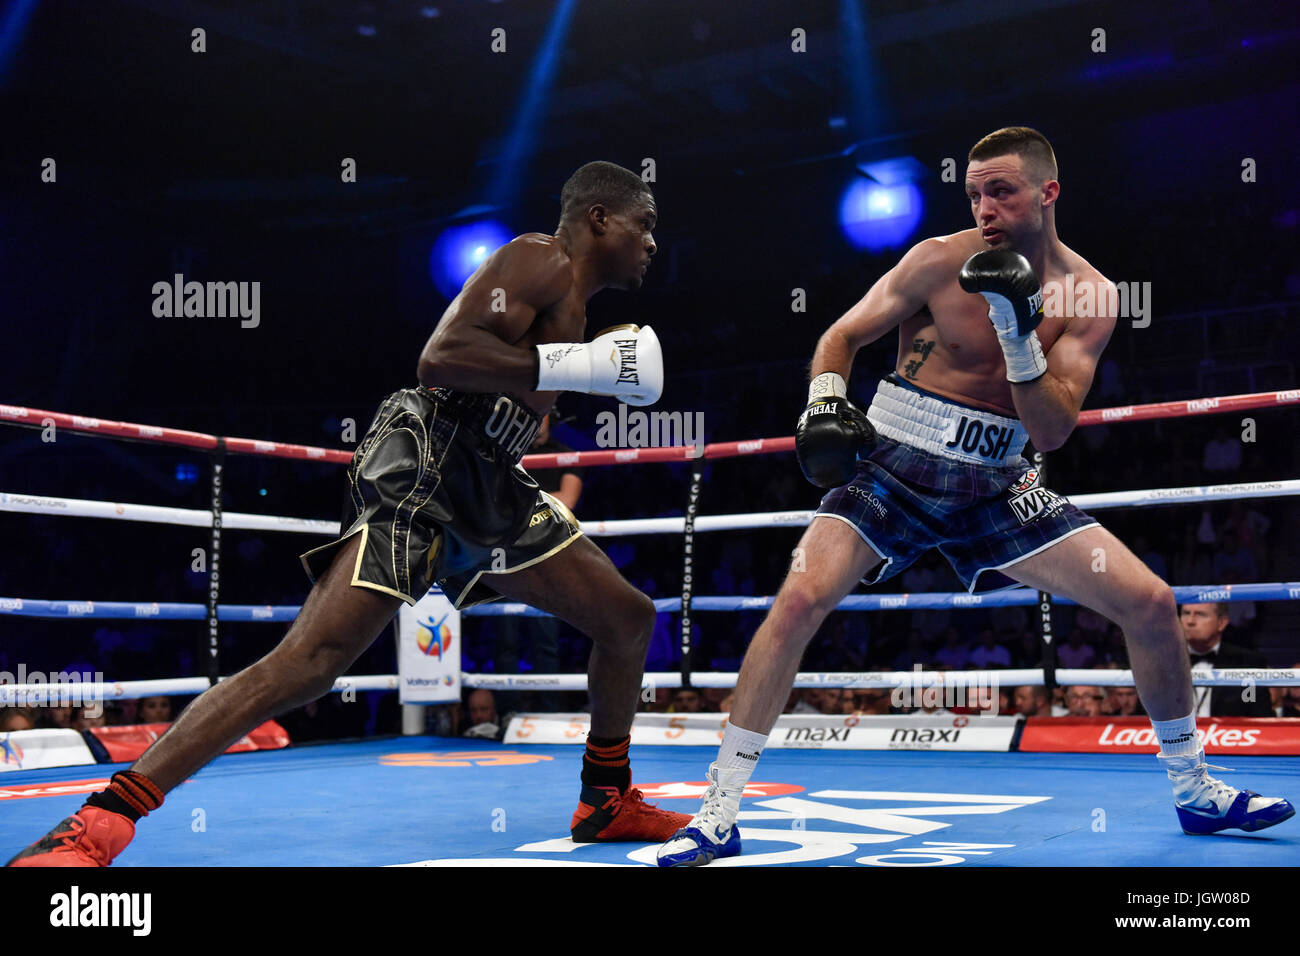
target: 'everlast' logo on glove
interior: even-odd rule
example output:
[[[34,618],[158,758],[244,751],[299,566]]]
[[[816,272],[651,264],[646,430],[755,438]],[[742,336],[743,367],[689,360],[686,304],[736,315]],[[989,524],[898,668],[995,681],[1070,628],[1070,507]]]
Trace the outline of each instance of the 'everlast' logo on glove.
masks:
[[[801,413],[796,430],[796,451],[800,466],[808,480],[819,487],[828,489],[842,486],[853,480],[859,455],[867,453],[876,442],[875,430],[862,412],[846,399],[814,400]]]
[[[616,340],[615,345],[619,353],[619,373],[616,383],[640,384],[636,368],[637,338],[630,339]]]
[[[834,402],[824,402],[814,404],[806,408],[800,415],[797,422],[797,427],[801,427],[805,425],[809,416],[813,415],[828,414],[834,414],[837,410],[837,404]]]

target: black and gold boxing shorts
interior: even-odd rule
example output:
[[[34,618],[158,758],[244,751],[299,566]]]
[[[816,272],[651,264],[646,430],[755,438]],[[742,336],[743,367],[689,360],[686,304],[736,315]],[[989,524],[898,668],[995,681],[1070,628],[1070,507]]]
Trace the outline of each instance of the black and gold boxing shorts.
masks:
[[[436,583],[458,609],[502,597],[481,579],[483,575],[516,571],[545,560],[576,540],[581,533],[576,519],[560,501],[543,491],[518,463],[541,425],[538,416],[519,399],[503,394],[467,393],[420,387],[399,391],[385,398],[347,470],[348,498],[339,539],[300,556],[312,582],[324,573],[344,543],[360,533],[362,540],[350,584],[392,594],[413,605]]]

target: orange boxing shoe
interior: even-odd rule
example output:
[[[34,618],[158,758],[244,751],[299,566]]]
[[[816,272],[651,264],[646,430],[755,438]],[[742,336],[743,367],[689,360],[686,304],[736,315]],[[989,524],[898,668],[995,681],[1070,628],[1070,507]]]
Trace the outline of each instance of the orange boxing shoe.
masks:
[[[581,791],[580,802],[571,822],[571,835],[574,842],[581,843],[629,841],[642,842],[665,841],[691,820],[690,815],[662,810],[645,802],[641,791],[631,787],[621,794],[616,787],[592,786],[584,784]]]
[[[6,865],[11,867],[107,867],[132,839],[135,831],[135,824],[123,815],[92,806],[84,806],[75,814],[67,818],[41,839],[11,859]]]

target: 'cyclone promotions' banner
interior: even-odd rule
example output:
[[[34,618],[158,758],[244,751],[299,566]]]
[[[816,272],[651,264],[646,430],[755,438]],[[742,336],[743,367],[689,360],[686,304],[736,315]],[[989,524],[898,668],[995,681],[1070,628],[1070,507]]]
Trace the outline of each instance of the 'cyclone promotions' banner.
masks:
[[[398,656],[400,683],[399,697],[402,703],[434,703],[459,701],[460,695],[460,647],[461,637],[460,614],[440,590],[433,589],[412,608],[403,604],[399,611]]]

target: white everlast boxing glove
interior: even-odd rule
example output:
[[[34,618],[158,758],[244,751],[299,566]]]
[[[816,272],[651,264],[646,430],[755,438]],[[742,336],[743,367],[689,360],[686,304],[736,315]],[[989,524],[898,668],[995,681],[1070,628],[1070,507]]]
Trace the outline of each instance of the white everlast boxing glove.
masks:
[[[1011,250],[995,249],[975,254],[965,262],[959,275],[959,283],[965,292],[983,295],[989,304],[989,318],[993,325],[1004,354],[1008,381],[1015,383],[1031,382],[1047,372],[1047,363],[1035,330],[1043,318],[1041,289],[1036,275],[1025,257]]]
[[[661,346],[650,326],[622,325],[602,331],[589,343],[549,343],[536,346],[539,360],[537,391],[573,391],[614,397],[629,405],[641,406],[654,404],[662,394],[664,376]]]

